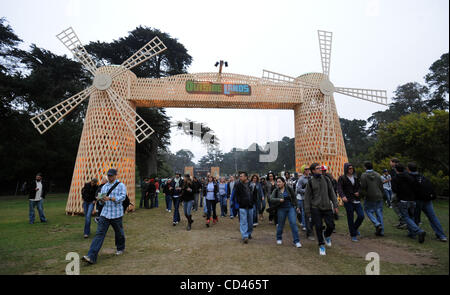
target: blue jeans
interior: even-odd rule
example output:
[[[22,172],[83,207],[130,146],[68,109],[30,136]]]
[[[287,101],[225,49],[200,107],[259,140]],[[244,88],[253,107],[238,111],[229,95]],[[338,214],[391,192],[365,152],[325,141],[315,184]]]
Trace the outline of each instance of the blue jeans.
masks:
[[[157,208],[159,207],[159,193],[156,192],[155,194],[154,201],[154,206],[152,207]]]
[[[166,207],[167,210],[171,210],[172,206],[172,197],[170,195],[166,195],[165,197]]]
[[[412,208],[415,208],[415,202],[413,201],[400,201],[398,205],[400,212],[401,215],[404,221],[407,225],[408,231],[408,236],[414,237],[415,236],[423,231],[415,222],[411,217],[409,213]]]
[[[183,208],[185,216],[187,216],[191,215],[191,211],[194,205],[194,200],[190,200],[192,201],[185,201],[184,204]]]
[[[45,222],[47,221],[44,214],[43,207],[43,199],[39,200],[41,201],[34,201],[30,200],[29,203],[29,221],[30,223],[34,223],[35,217],[35,212],[34,208],[37,206],[38,211],[40,219],[41,222]]]
[[[91,218],[94,207],[94,203],[92,202],[88,202],[84,201],[83,204],[83,208],[85,216],[85,220],[84,233],[85,235],[89,235],[90,233]]]
[[[207,209],[206,198],[205,197],[201,197],[203,198],[203,209],[205,214],[207,214]]]
[[[174,211],[173,218],[173,222],[179,222],[180,220],[179,207],[180,201],[180,197],[178,196],[178,197],[174,198],[176,197],[171,198],[173,199]]]
[[[285,223],[287,217],[291,228],[294,243],[300,242],[297,224],[296,221],[296,212],[293,206],[288,206],[290,207],[279,207],[277,212],[278,218],[278,223],[277,227],[276,236],[277,240],[282,240],[282,236],[283,230]]]
[[[221,195],[220,198],[221,213],[221,217],[225,217],[227,213],[227,195]]]
[[[240,230],[242,238],[243,239],[248,238],[251,236],[253,229],[253,208],[249,209],[247,209],[239,208],[239,216]]]
[[[347,219],[349,231],[351,237],[356,237],[358,232],[358,229],[362,223],[364,219],[364,212],[362,207],[360,203],[344,202],[344,206],[346,210],[347,215]],[[356,211],[357,217],[356,222],[354,219],[354,214]]]
[[[98,254],[101,248],[105,238],[107,232],[110,225],[113,227],[115,234],[115,244],[118,251],[123,251],[125,248],[125,236],[122,221],[122,217],[114,219],[108,219],[103,216],[100,216],[99,220],[96,234],[93,240],[87,255],[91,261],[96,262]]]
[[[364,208],[367,215],[369,219],[374,225],[377,228],[380,224],[382,229],[380,234],[384,234],[383,212],[383,202],[382,200],[380,201],[365,201]]]
[[[206,205],[207,213],[206,211],[207,217],[207,219],[210,219],[212,214],[213,219],[217,219],[216,208],[216,200],[210,200],[206,199]]]
[[[387,204],[390,208],[391,205],[392,199],[392,190],[386,189],[384,189],[386,196],[387,200]]]
[[[300,221],[302,226],[306,227],[306,222],[304,206],[304,202],[303,200],[299,200],[297,199],[298,208],[300,208],[300,216],[299,221]]]
[[[256,223],[258,223],[258,213],[257,204],[254,204],[253,207],[253,221],[254,225]]]
[[[417,200],[416,203],[415,217],[417,221],[418,220],[421,213],[423,211],[427,217],[433,230],[438,238],[446,238],[446,236],[442,227],[435,213],[433,208],[432,201],[425,201]]]

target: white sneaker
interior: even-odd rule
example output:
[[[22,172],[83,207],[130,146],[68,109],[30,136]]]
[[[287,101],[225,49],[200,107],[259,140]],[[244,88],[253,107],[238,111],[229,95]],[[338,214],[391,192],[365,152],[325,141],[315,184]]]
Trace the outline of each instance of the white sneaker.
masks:
[[[327,255],[326,254],[326,252],[325,245],[324,247],[323,245],[319,247],[319,254],[323,256]]]
[[[277,244],[280,245],[282,244],[282,240],[277,240]]]
[[[298,242],[294,245],[298,248],[301,248],[302,246],[300,242]]]
[[[254,223],[253,226],[258,226],[258,223]]]
[[[116,251],[115,255],[116,254],[117,255],[121,255],[125,252],[122,250],[120,251]]]
[[[331,241],[331,237],[327,237],[329,238],[325,238],[325,242],[328,247],[331,247],[332,246]]]
[[[305,231],[307,230],[306,227],[302,227],[302,230]]]

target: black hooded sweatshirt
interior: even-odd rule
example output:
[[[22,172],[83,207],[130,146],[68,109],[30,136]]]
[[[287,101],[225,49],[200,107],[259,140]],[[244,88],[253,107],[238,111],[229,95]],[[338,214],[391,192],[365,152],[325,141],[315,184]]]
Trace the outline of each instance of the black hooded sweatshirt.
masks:
[[[406,172],[398,173],[396,177],[392,179],[392,189],[394,193],[396,193],[398,199],[404,201],[414,201],[415,199],[415,186],[414,182],[415,182],[414,178],[408,173],[405,171]]]
[[[348,201],[348,202],[352,203],[355,201],[360,201],[360,197],[355,196],[354,194],[359,191],[360,185],[359,180],[356,176],[355,172],[353,172],[354,181],[354,185],[347,176],[349,166],[354,166],[350,163],[345,163],[344,166],[344,175],[340,176],[338,180],[338,188],[337,186],[338,194],[342,197],[340,198],[346,197]]]

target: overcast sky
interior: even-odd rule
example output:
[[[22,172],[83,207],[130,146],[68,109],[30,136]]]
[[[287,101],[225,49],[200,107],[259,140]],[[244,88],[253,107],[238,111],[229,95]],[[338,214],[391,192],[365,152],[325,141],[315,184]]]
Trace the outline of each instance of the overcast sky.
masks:
[[[156,28],[169,34],[183,43],[194,60],[188,71],[192,73],[217,71],[213,64],[220,59],[227,61],[230,66],[223,71],[261,77],[263,68],[295,77],[310,72],[322,72],[317,30],[333,31],[330,78],[335,86],[375,89],[386,89],[390,98],[397,86],[409,82],[425,83],[423,79],[432,63],[449,50],[449,0],[399,1],[370,0],[310,1],[171,1],[53,0],[37,1],[27,0],[1,1],[1,16],[6,17],[11,26],[27,47],[32,43],[58,54],[65,54],[72,57],[55,35],[72,25],[83,44],[98,40],[108,42],[126,35],[139,25]],[[181,109],[168,107],[167,112],[173,122],[187,118],[207,124],[221,140],[220,149],[228,153],[232,147],[247,148],[253,141],[263,145],[268,141],[279,140],[285,136],[294,137],[294,111],[285,110]],[[335,93],[336,104],[339,116],[348,119],[367,119],[373,112],[386,109],[386,107]],[[194,153],[196,162],[207,150],[198,140],[193,140],[173,129],[170,150],[175,152],[181,149],[189,149]]]

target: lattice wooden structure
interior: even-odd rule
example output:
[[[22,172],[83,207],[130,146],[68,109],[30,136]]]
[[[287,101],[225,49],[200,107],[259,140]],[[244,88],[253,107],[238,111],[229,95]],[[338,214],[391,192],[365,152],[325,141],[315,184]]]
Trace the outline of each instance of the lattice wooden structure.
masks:
[[[186,166],[184,169],[184,175],[188,174],[189,176],[190,174],[190,178],[193,179],[194,175],[194,167],[192,166]]]
[[[118,178],[127,186],[129,198],[134,204],[135,196],[135,141],[140,143],[152,134],[153,130],[135,111],[135,107],[229,108],[260,109],[294,109],[295,125],[295,145],[296,171],[299,172],[302,165],[317,162],[329,166],[330,172],[336,177],[343,173],[343,165],[347,158],[338,116],[333,96],[335,92],[385,105],[387,104],[386,91],[335,87],[329,80],[332,32],[318,31],[323,73],[312,73],[303,75],[296,78],[265,70],[261,78],[236,74],[222,73],[207,73],[185,74],[156,79],[152,78],[137,78],[129,69],[164,51],[167,47],[156,37],[119,66],[108,66],[97,68],[71,27],[57,36],[74,55],[94,76],[92,86],[31,119],[36,128],[42,134],[55,124],[84,100],[90,96],[89,105],[81,138],[66,209],[67,214],[83,213],[81,191],[84,184],[94,177],[100,178],[111,167],[118,169]],[[208,94],[187,92],[187,81],[192,81],[225,85],[247,85],[251,91],[245,95],[227,95],[222,93]],[[210,169],[213,175],[217,170]],[[128,210],[135,210],[132,205]]]
[[[211,175],[216,178],[217,181],[220,176],[220,167],[211,167]]]

